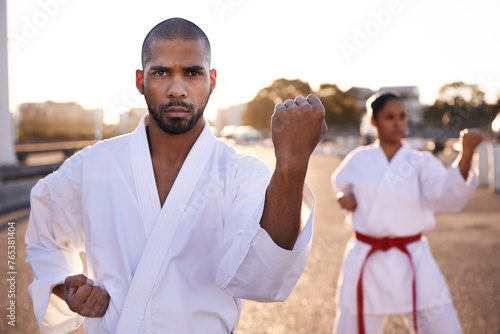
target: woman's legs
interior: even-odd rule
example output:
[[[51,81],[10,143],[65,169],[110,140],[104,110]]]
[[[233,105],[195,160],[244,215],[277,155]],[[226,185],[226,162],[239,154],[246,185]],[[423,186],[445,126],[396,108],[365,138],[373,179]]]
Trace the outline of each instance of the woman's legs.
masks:
[[[418,328],[419,334],[462,334],[463,332],[455,310],[452,303],[442,303],[435,307],[418,312]],[[337,313],[333,330],[333,334],[358,334],[358,316],[352,314],[347,310],[343,310],[337,309]],[[364,321],[366,334],[382,334],[387,320],[387,315],[364,315]],[[413,330],[413,313],[405,314],[406,321],[409,328]]]
[[[423,310],[418,312],[417,318],[418,324],[418,330],[419,334],[462,334],[463,332],[455,310],[453,304],[454,303],[441,303],[433,308]],[[413,317],[411,313],[405,315],[409,325],[413,330]]]
[[[347,310],[342,310],[337,308],[336,318],[333,330],[333,334],[358,334],[358,316],[352,314]],[[382,334],[383,332],[387,317],[386,315],[364,315],[364,325],[366,334]]]

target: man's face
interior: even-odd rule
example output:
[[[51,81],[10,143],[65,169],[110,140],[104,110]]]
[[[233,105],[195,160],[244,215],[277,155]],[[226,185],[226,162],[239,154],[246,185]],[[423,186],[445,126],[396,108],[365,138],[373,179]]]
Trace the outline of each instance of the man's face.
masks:
[[[210,95],[215,86],[216,74],[215,70],[210,70],[209,65],[204,55],[205,47],[202,40],[159,40],[151,43],[151,56],[142,71],[136,71],[136,85],[140,92],[144,95],[151,117],[165,133],[174,135],[187,133],[198,123],[203,122],[202,116]]]

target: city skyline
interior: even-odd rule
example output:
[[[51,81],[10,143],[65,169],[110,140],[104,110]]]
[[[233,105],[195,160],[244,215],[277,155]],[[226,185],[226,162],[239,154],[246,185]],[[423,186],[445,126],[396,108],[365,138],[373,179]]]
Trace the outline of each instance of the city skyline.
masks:
[[[337,84],[343,91],[355,86],[375,90],[384,86],[418,86],[420,93],[420,101],[425,104],[432,104],[441,86],[456,81],[477,84],[491,104],[500,94],[500,71],[496,63],[500,56],[500,27],[494,23],[500,4],[492,0],[472,2],[447,0],[439,2],[402,0],[376,1],[338,1],[327,4],[318,0],[310,1],[306,4],[300,1],[277,1],[273,2],[232,0],[196,1],[175,2],[171,1],[124,1],[28,0],[22,3],[9,0],[8,7],[10,109],[14,111],[22,102],[42,102],[48,100],[59,102],[73,101],[88,109],[99,108],[105,110],[107,120],[133,107],[146,107],[143,98],[135,89],[134,72],[140,65],[140,46],[145,35],[157,23],[169,17],[179,16],[193,21],[207,33],[212,45],[212,66],[218,70],[217,86],[207,108],[207,118],[214,117],[216,110],[251,101],[258,91],[280,78],[297,79],[308,82],[314,91],[323,83]]]

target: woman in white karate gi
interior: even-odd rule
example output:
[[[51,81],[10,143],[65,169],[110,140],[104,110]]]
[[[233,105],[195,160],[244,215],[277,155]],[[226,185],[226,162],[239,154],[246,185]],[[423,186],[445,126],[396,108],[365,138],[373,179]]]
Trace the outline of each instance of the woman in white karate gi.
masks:
[[[353,227],[354,233],[345,250],[343,268],[338,281],[337,298],[337,310],[334,328],[334,333],[382,333],[388,314],[405,314],[409,322],[408,326],[416,333],[458,333],[462,332],[446,283],[431,253],[427,239],[421,235],[435,227],[434,211],[460,211],[472,195],[478,183],[477,177],[471,170],[471,161],[475,149],[482,140],[481,132],[475,129],[462,131],[460,138],[462,149],[459,156],[448,170],[430,153],[413,150],[403,140],[407,127],[407,118],[401,98],[394,94],[373,95],[367,102],[367,109],[378,132],[378,139],[374,144],[359,147],[349,154],[332,175],[333,186],[341,207],[347,211],[346,221]]]

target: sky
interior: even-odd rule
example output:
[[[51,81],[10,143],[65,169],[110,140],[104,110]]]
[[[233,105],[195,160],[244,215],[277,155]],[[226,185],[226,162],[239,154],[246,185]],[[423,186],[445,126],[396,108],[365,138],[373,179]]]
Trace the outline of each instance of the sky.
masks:
[[[117,116],[132,107],[146,107],[144,99],[135,89],[135,70],[141,68],[140,51],[144,37],[156,24],[169,17],[183,17],[197,24],[207,34],[212,46],[212,67],[218,69],[217,85],[206,110],[207,119],[215,117],[217,110],[252,100],[260,89],[268,86],[277,78],[298,79],[308,82],[314,91],[323,83],[337,84],[344,91],[354,86],[374,89],[390,86],[418,86],[420,93],[420,103],[433,104],[441,86],[458,80],[478,85],[492,104],[500,95],[500,27],[498,20],[500,1],[494,0],[376,0],[182,0],[119,0],[7,0],[10,111],[15,113],[20,103],[52,101],[61,102],[74,101],[88,109],[99,108],[105,110],[106,121],[117,121]]]

